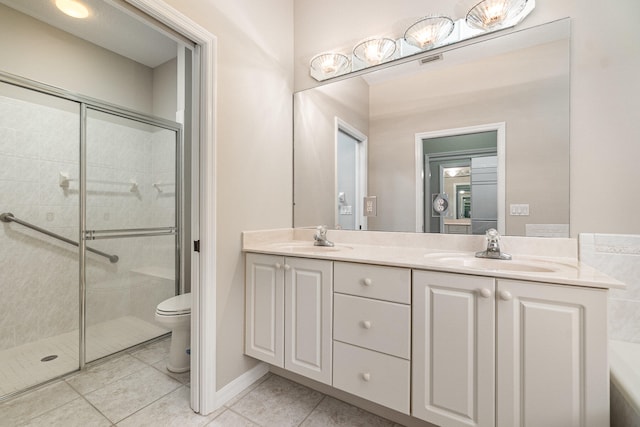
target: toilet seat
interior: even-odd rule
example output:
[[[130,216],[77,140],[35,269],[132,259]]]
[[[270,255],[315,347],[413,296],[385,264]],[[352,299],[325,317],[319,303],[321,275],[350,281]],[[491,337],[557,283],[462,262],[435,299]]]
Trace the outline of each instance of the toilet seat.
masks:
[[[175,316],[186,315],[191,313],[191,293],[186,293],[168,299],[158,304],[156,311],[156,315],[167,316]]]

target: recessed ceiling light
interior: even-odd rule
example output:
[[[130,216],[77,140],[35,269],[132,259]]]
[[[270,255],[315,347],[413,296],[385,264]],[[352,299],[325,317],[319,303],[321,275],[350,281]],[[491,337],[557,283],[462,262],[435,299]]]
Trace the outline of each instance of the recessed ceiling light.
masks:
[[[79,1],[73,0],[56,0],[56,6],[64,13],[72,17],[77,18],[85,18],[89,16],[89,11],[87,7]]]

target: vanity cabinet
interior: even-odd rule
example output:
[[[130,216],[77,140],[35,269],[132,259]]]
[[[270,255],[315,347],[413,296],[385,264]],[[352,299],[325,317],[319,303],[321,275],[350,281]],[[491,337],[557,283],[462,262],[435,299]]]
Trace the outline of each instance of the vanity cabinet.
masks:
[[[331,384],[332,366],[332,357],[333,269],[331,261],[248,253],[246,257],[245,353],[255,358],[326,384]]]
[[[340,389],[406,414],[410,414],[410,356],[411,342],[410,269],[353,263],[336,262],[334,266],[334,360],[333,387]]]
[[[607,291],[602,289],[542,284],[529,282],[498,279],[497,287],[497,427],[510,427],[516,425],[528,427],[541,426],[576,426],[593,427],[609,425],[609,369],[607,355]]]
[[[495,355],[495,278],[413,270],[413,336],[412,415],[440,426],[494,426]]]
[[[606,290],[491,278],[467,275],[416,270],[413,274],[413,336],[412,415],[443,427],[472,426],[608,426],[608,399],[605,395],[608,389],[608,369],[606,357]]]

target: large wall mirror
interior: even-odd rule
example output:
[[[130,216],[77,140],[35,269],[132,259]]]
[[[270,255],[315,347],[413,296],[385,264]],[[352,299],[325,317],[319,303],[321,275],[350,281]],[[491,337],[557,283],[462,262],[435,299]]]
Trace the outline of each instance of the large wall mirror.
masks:
[[[461,46],[453,46],[426,56],[296,93],[294,99],[294,228],[324,224],[332,228],[384,231],[480,234],[492,226],[507,235],[534,236],[569,236],[569,153],[570,21],[565,19]]]

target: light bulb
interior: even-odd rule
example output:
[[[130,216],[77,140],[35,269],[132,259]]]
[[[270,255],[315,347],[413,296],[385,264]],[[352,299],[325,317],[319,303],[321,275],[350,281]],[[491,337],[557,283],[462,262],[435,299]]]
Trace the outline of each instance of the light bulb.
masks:
[[[89,11],[87,7],[79,1],[73,0],[56,0],[56,7],[64,13],[72,17],[81,19],[89,17]]]

